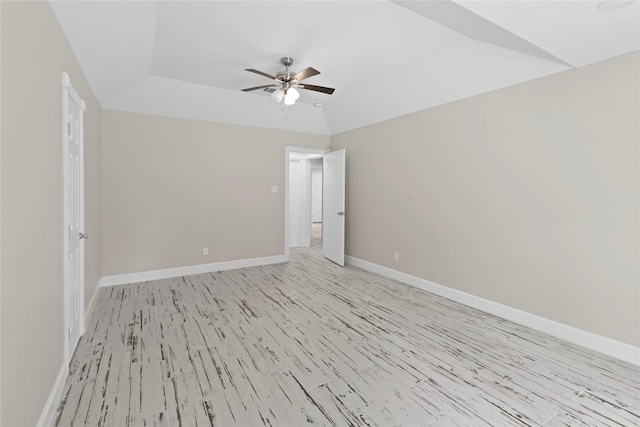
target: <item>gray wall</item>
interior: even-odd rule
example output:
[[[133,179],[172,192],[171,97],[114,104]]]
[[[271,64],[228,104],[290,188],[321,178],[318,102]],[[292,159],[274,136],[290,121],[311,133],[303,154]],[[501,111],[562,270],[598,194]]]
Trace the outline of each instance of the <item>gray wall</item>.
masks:
[[[1,366],[2,416],[0,423],[4,426],[34,426],[63,364],[63,282],[62,125],[62,71],[68,72],[74,86],[87,103],[85,119],[85,158],[86,228],[90,236],[86,246],[86,296],[88,301],[94,293],[100,274],[100,229],[99,224],[101,115],[99,106],[47,2],[17,2],[1,1],[2,94],[1,167],[1,264],[2,300],[1,304],[2,344]]]
[[[640,344],[639,241],[639,56],[637,52],[603,62],[449,104],[334,136],[331,149],[347,149],[347,226],[349,255],[636,346]],[[400,252],[400,262],[393,261],[394,250]]]
[[[324,148],[329,147],[329,137],[300,133],[104,110],[103,114],[102,249],[102,271],[104,276],[284,254],[284,145]],[[209,256],[202,256],[203,246],[209,247]],[[279,193],[271,193],[271,185],[278,185]]]

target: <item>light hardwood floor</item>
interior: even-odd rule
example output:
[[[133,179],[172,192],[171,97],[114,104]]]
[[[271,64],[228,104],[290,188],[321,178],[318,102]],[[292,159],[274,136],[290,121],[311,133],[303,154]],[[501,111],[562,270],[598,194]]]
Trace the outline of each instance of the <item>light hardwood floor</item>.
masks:
[[[635,426],[640,424],[640,373],[638,367],[601,355],[411,287],[351,267],[341,268],[323,259],[316,249],[292,249],[290,263],[176,278],[100,289],[95,310],[70,366],[70,373],[57,418],[58,425],[118,426],[135,425],[197,426],[270,425],[296,426],[308,424],[337,425],[504,426],[508,425],[547,426]]]
[[[322,246],[322,225],[321,221],[316,223],[312,223],[311,240],[311,247],[314,248],[321,248]]]

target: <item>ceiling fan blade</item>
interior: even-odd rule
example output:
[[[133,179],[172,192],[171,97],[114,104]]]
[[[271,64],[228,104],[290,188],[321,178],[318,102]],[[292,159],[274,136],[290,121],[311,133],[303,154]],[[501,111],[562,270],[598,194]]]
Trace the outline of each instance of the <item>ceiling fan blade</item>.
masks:
[[[307,78],[320,74],[320,72],[311,67],[309,67],[296,74],[292,79],[294,79],[298,81],[299,82]]]
[[[272,87],[276,87],[279,85],[272,84],[270,85],[265,85],[254,87],[242,89],[242,91],[247,92],[260,89]]]
[[[298,85],[298,88],[315,91],[325,93],[330,95],[334,93],[335,89],[326,87],[312,85],[304,84],[300,84],[302,85]]]
[[[244,69],[247,71],[258,74],[264,76],[273,80],[277,80],[275,76],[271,75],[261,71],[253,69]]]

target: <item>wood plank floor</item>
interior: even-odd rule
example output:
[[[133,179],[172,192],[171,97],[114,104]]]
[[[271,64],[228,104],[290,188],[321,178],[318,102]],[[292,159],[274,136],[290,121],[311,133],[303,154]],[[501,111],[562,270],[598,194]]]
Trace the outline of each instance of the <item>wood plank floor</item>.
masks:
[[[56,419],[59,426],[244,426],[257,425],[434,426],[636,426],[640,424],[640,372],[638,367],[598,354],[423,291],[357,269],[333,265],[312,249],[292,250],[290,263],[191,276],[100,289],[95,310],[70,366],[70,373]]]

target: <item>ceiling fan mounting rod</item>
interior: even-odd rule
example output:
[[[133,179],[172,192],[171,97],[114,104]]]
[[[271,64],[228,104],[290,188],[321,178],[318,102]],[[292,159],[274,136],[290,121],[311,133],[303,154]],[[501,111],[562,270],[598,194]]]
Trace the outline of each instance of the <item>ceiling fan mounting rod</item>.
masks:
[[[282,57],[280,61],[285,67],[285,71],[286,75],[285,81],[287,82],[291,79],[291,74],[289,70],[289,66],[291,66],[294,62],[293,58],[289,57]],[[288,88],[289,87],[285,88],[285,93]]]

